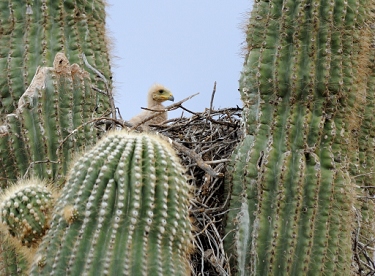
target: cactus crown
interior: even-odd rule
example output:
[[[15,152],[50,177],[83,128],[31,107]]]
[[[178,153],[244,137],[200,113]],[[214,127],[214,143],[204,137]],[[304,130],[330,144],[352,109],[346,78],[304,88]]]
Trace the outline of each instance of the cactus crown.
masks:
[[[40,181],[36,179],[31,179],[29,180],[22,180],[13,185],[4,192],[0,197],[0,214],[2,226],[7,228],[9,234],[23,245],[29,247],[36,246],[48,228],[49,224],[49,215],[51,212],[56,195],[52,188],[43,181]]]
[[[156,136],[132,134],[122,131],[113,132],[100,141],[96,146],[77,160],[71,170],[66,184],[57,202],[50,230],[40,246],[32,267],[32,275],[42,275],[53,272],[57,274],[67,271],[74,275],[85,273],[91,275],[95,273],[116,275],[121,274],[138,275],[155,271],[161,275],[185,275],[188,271],[188,254],[191,249],[191,227],[188,217],[189,187],[178,159],[169,145]]]

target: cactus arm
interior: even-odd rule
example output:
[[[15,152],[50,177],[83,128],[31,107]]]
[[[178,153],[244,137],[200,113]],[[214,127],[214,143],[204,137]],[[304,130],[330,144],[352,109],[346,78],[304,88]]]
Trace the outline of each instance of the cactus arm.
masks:
[[[15,180],[26,173],[44,178],[59,179],[67,171],[69,162],[74,152],[79,151],[96,140],[97,132],[94,127],[86,122],[92,119],[96,105],[96,96],[91,90],[88,74],[76,64],[70,65],[67,59],[62,53],[57,53],[54,63],[54,67],[39,67],[33,81],[20,99],[16,113],[7,116],[6,130],[1,136],[2,143],[10,145],[7,149],[1,152],[3,163],[5,167],[4,173],[9,174],[3,178]],[[82,99],[86,99],[84,108],[82,106]]]
[[[108,46],[109,42],[105,34],[105,9],[103,1],[95,1],[75,2],[59,0],[54,2],[40,1],[27,1],[21,4],[14,1],[5,2],[1,4],[1,21],[2,25],[0,34],[1,48],[3,52],[0,59],[0,68],[5,72],[4,77],[0,80],[2,104],[0,108],[1,117],[14,112],[17,107],[16,103],[30,84],[37,66],[48,66],[58,52],[64,52],[72,63],[76,63],[83,67],[84,63],[80,54],[84,53],[95,68],[99,69],[108,81],[107,87],[111,88]],[[100,112],[104,112],[109,107],[104,95],[97,95],[100,103]],[[94,76],[90,76],[91,82],[104,91],[106,86]]]

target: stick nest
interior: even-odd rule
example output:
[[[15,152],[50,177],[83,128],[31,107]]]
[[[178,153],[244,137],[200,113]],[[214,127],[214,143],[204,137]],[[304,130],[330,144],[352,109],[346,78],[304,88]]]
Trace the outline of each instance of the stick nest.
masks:
[[[191,263],[193,275],[230,275],[229,263],[223,247],[223,220],[227,198],[224,188],[224,177],[215,177],[202,168],[192,154],[186,151],[181,151],[177,148],[182,164],[186,167],[190,184],[194,187],[194,196],[192,200],[190,213],[195,226],[194,234],[195,238],[196,252],[192,255]],[[217,110],[207,109],[203,112],[199,113],[188,111],[193,114],[190,118],[182,117],[166,121],[160,125],[151,125],[151,129],[168,137],[175,142],[181,144],[197,155],[220,176],[225,176],[226,166],[234,149],[243,136],[240,127],[241,109],[237,107]]]

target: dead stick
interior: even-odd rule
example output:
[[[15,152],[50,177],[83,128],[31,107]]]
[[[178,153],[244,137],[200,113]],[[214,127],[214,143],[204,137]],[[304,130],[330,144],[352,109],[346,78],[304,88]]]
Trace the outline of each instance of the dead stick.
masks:
[[[212,109],[214,98],[216,91],[216,80],[214,83],[213,91],[211,97],[210,105],[209,116],[210,116]]]
[[[203,113],[196,113],[185,108],[186,107],[180,106],[180,108],[192,114],[197,116],[198,117],[203,118],[212,122],[216,124],[224,125],[226,126],[233,127],[237,127],[237,125],[233,123],[218,121],[212,118],[207,116],[203,116]]]
[[[67,141],[67,139],[77,132],[82,128],[87,125],[91,123],[103,120],[111,120],[114,124],[118,124],[122,127],[124,128],[125,126],[125,124],[116,119],[115,119],[108,117],[99,117],[101,118],[96,118],[86,122],[82,124],[75,129],[68,135],[64,138],[64,139],[59,145],[56,151],[56,154],[58,154],[58,152],[61,148],[63,144]]]
[[[211,114],[213,103],[214,97],[216,90],[216,82],[215,80],[214,85],[212,95],[211,95],[210,108],[209,108],[207,117],[210,118],[211,118]],[[207,119],[204,124],[203,129],[205,129],[207,123]]]
[[[30,163],[23,177],[23,178],[27,178],[26,177],[28,173],[31,168],[32,167],[36,164],[48,163],[52,163],[57,164],[60,162],[58,161],[52,161],[48,159],[41,161],[34,161]]]
[[[114,102],[113,94],[111,90],[109,88],[108,82],[104,75],[98,70],[91,65],[88,61],[84,53],[82,53],[82,57],[85,64],[88,68],[89,68],[100,77],[103,81],[105,85],[106,91],[109,98],[109,101],[111,109],[113,119],[117,120],[116,119],[116,108]],[[115,126],[115,122],[113,122],[113,127]]]
[[[192,111],[182,106],[180,106],[180,108],[188,112],[189,113],[190,113],[199,117],[202,117],[197,113]]]

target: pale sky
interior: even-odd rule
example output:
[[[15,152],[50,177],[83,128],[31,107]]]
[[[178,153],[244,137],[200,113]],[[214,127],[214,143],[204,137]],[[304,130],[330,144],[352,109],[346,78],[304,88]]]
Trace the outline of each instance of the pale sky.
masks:
[[[107,11],[107,23],[109,34],[113,41],[112,56],[112,70],[114,74],[115,96],[115,102],[125,120],[139,113],[142,107],[147,107],[146,98],[149,87],[156,82],[162,84],[171,90],[176,102],[200,91],[200,94],[183,105],[193,111],[200,112],[209,107],[214,81],[218,82],[213,107],[220,108],[242,106],[238,90],[238,81],[243,62],[242,48],[245,40],[245,35],[241,27],[246,23],[253,1],[249,0],[221,1],[205,0],[174,1],[170,0],[150,1],[106,0],[109,4]],[[169,118],[180,116],[181,111],[175,111],[169,114]],[[166,101],[165,106],[173,103]]]

